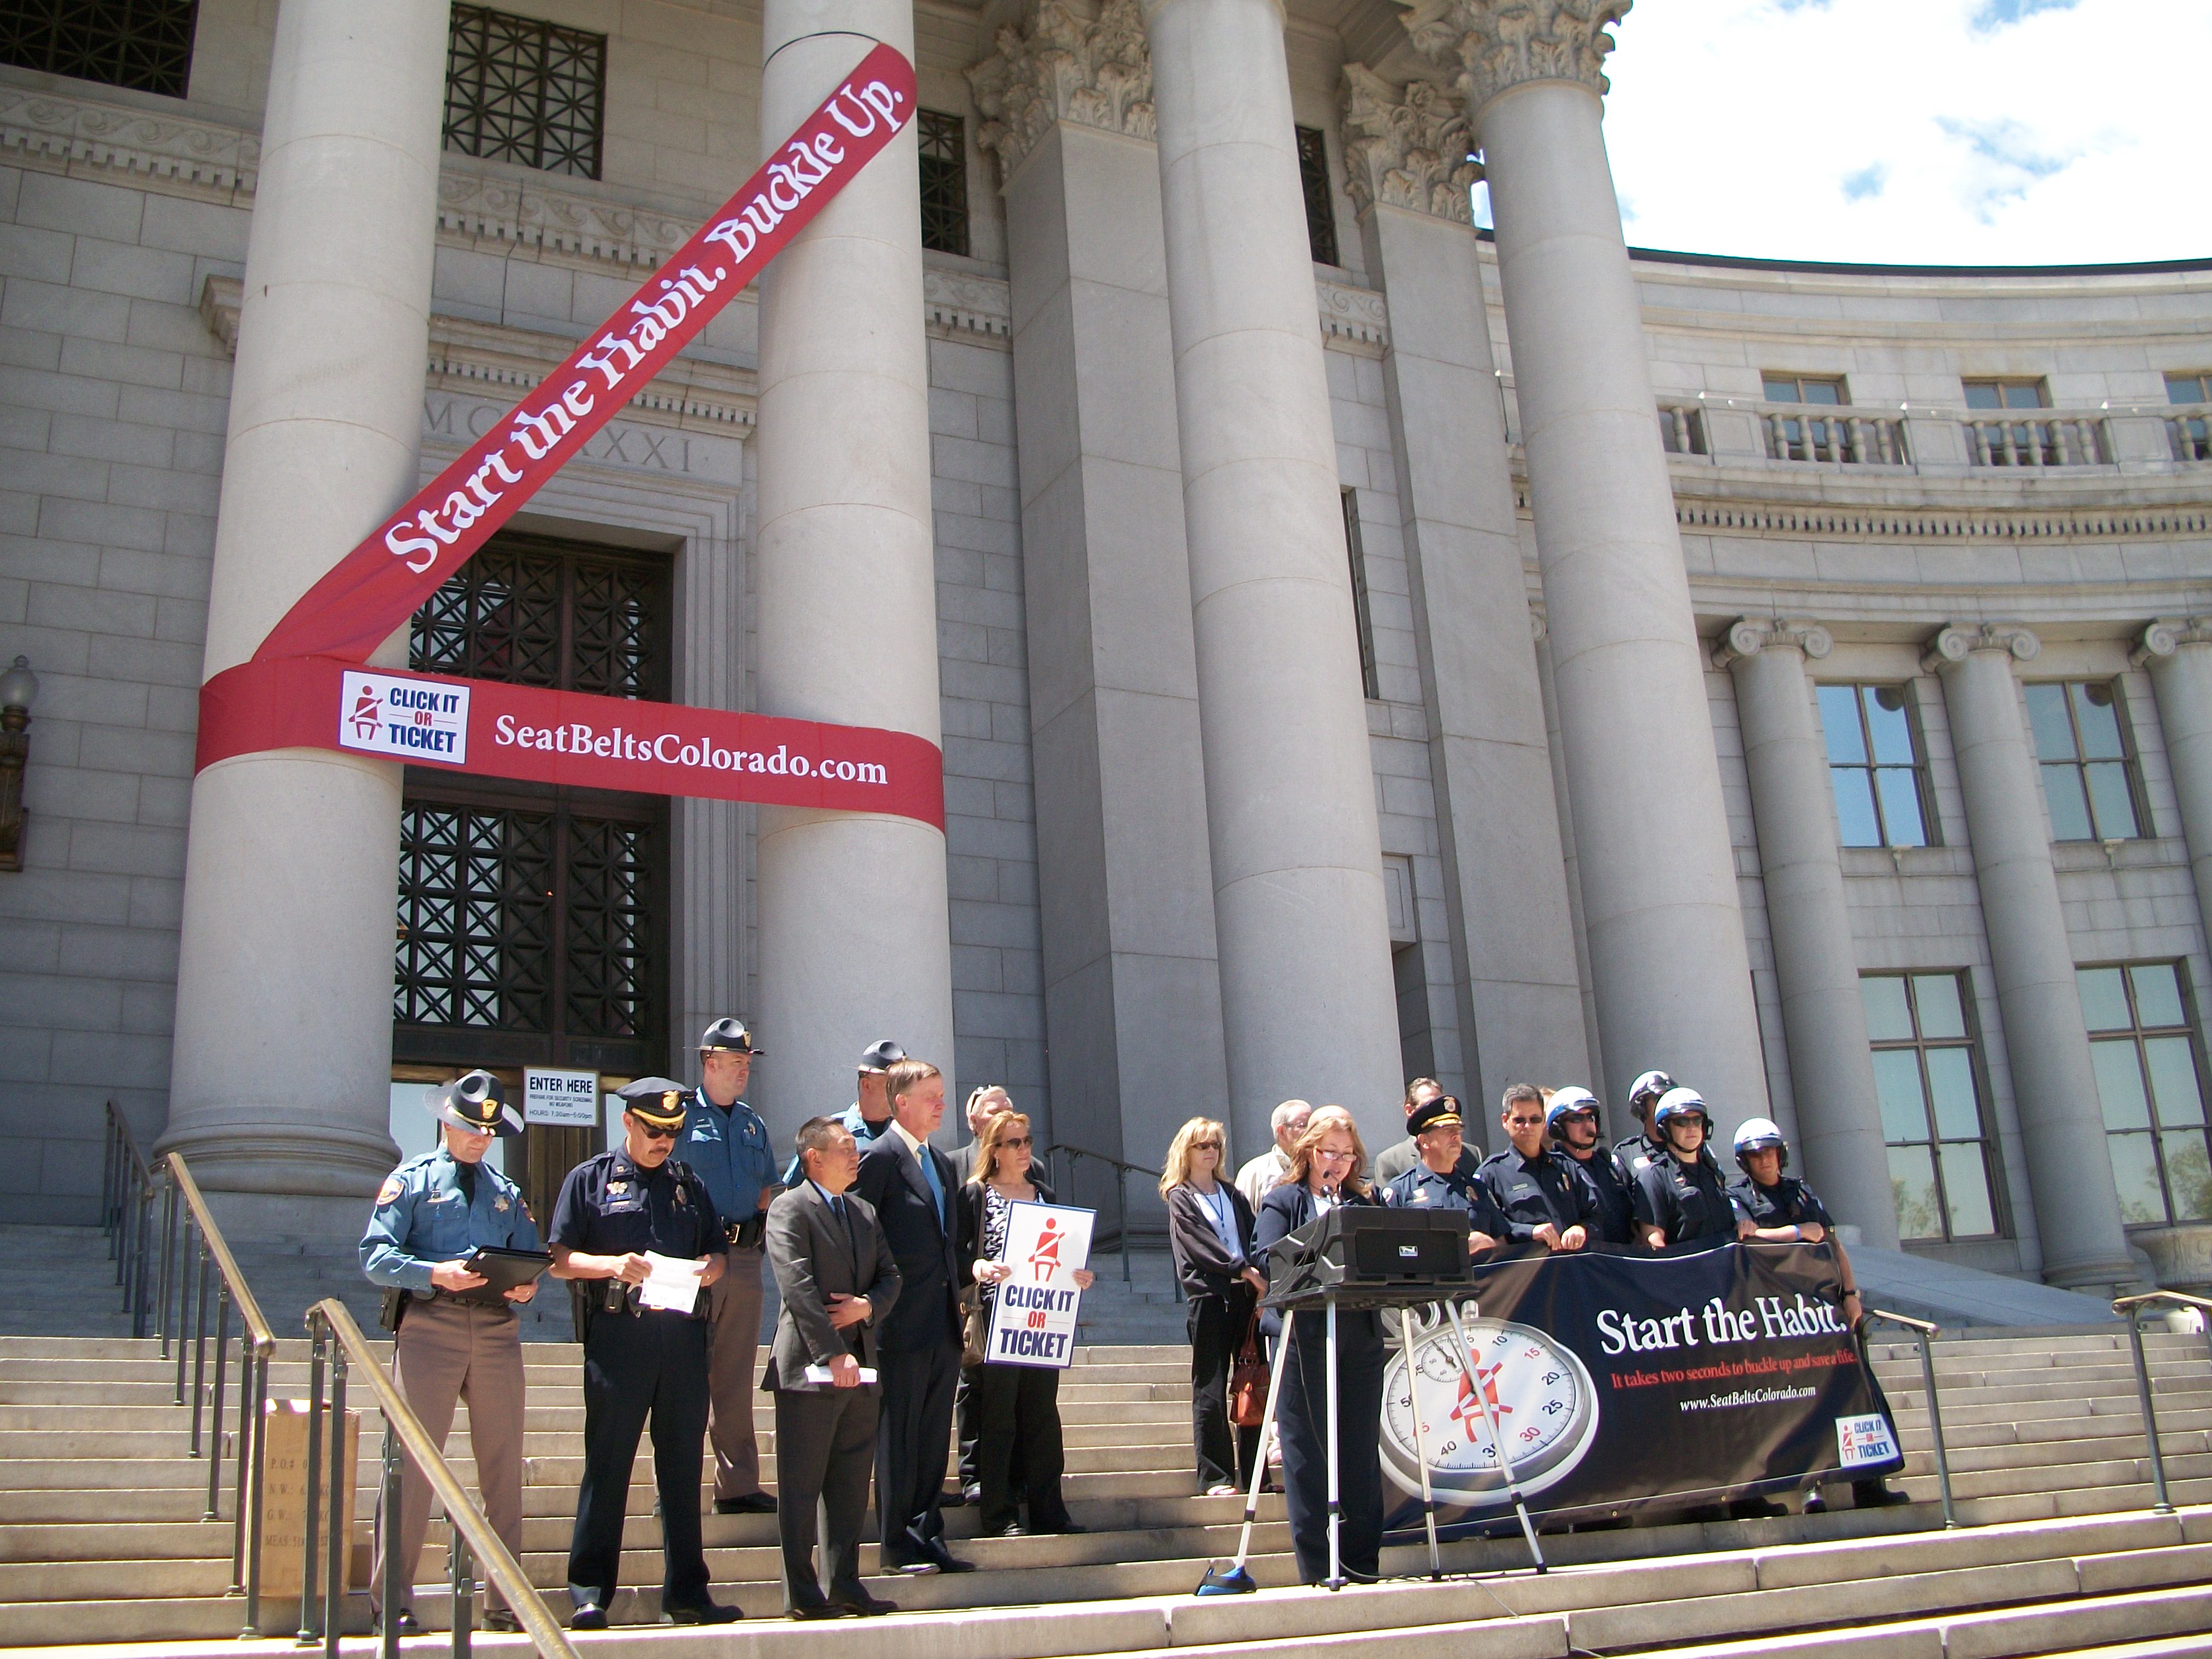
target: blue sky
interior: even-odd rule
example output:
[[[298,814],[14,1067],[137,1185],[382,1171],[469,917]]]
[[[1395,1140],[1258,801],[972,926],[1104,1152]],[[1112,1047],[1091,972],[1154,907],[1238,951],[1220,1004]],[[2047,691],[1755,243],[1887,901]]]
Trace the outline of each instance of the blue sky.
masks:
[[[2075,264],[2212,257],[2211,0],[1640,0],[1617,33],[1606,131],[1628,240],[1637,246],[1777,258],[1907,264]]]

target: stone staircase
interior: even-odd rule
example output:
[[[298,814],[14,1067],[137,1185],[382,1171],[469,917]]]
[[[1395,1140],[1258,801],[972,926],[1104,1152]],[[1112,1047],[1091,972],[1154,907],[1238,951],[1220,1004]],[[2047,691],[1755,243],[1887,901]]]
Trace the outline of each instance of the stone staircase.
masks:
[[[1446,1547],[1448,1570],[1482,1578],[1327,1594],[1295,1589],[1279,1498],[1265,1499],[1252,1565],[1261,1596],[1199,1601],[1188,1595],[1207,1561],[1234,1550],[1239,1501],[1193,1496],[1185,1351],[1175,1347],[1087,1347],[1062,1382],[1069,1502],[1086,1535],[975,1540],[973,1510],[947,1513],[957,1547],[984,1571],[873,1583],[916,1617],[863,1626],[739,1627],[758,1651],[803,1639],[811,1659],[871,1659],[890,1641],[959,1659],[1018,1659],[1194,1647],[1224,1655],[1375,1651],[1377,1642],[1502,1656],[1668,1647],[1680,1652],[1999,1656],[2127,1647],[2130,1653],[2211,1652],[2212,1504],[2212,1371],[2201,1336],[2148,1336],[2176,1515],[2154,1515],[2126,1338],[2107,1330],[1942,1340],[1936,1352],[1960,1531],[1942,1532],[1917,1352],[1904,1345],[1875,1351],[1908,1455],[1910,1508],[1556,1535],[1545,1540],[1555,1571],[1538,1578],[1516,1540],[1468,1540]],[[185,1455],[189,1408],[173,1404],[176,1370],[149,1340],[0,1337],[0,1646],[109,1644],[137,1654],[198,1638],[237,1652],[243,1601],[229,1595],[230,1520],[203,1521],[208,1466]],[[524,1565],[557,1608],[580,1457],[580,1361],[571,1345],[531,1346]],[[717,1595],[764,1620],[781,1609],[772,1518],[708,1516],[705,1529]],[[634,1483],[625,1550],[618,1622],[657,1615],[658,1536],[648,1481]],[[444,1623],[442,1527],[434,1524],[414,1606],[428,1627]],[[274,1395],[306,1394],[306,1344],[285,1340],[271,1369]],[[656,1656],[709,1652],[700,1633],[638,1630],[595,1639],[653,1642]],[[379,1424],[364,1413],[356,1514],[371,1515]],[[772,1419],[763,1396],[759,1416],[767,1479],[774,1479]],[[1385,1571],[1420,1571],[1422,1551],[1392,1550]],[[289,1630],[294,1612],[266,1607],[264,1631]],[[465,1484],[474,1470],[458,1433],[451,1446]],[[365,1596],[355,1595],[348,1623],[367,1629]]]

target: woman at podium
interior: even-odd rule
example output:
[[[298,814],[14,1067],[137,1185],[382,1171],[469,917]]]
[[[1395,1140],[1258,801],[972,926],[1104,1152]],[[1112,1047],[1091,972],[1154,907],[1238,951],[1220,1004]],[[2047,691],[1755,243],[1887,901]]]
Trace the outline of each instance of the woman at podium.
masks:
[[[1299,1576],[1305,1584],[1324,1583],[1328,1577],[1327,1315],[1321,1311],[1296,1313],[1286,1337],[1277,1311],[1263,1314],[1263,1328],[1272,1339],[1292,1343],[1277,1408],[1287,1509]],[[1336,1314],[1336,1363],[1340,1437],[1340,1563],[1346,1578],[1370,1582],[1378,1576],[1383,1504],[1378,1431],[1387,1350],[1375,1311],[1346,1310]],[[1316,1111],[1295,1144],[1286,1179],[1267,1194],[1258,1212],[1254,1238],[1255,1260],[1264,1273],[1269,1248],[1335,1205],[1375,1203],[1364,1178],[1367,1158],[1354,1121],[1340,1106]]]

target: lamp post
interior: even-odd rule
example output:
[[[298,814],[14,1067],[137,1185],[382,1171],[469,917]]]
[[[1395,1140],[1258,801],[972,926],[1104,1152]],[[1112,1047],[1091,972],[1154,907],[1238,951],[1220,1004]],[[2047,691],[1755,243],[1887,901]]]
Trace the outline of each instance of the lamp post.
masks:
[[[29,750],[29,713],[38,693],[39,683],[25,656],[17,654],[11,667],[0,675],[0,872],[20,872],[22,867],[22,835],[25,816],[22,803],[22,785]]]

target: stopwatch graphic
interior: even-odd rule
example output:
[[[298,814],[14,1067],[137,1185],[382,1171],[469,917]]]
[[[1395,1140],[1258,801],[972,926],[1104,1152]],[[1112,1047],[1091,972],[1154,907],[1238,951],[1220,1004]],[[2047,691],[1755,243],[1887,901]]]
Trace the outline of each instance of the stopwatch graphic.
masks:
[[[1567,1477],[1589,1449],[1598,1425],[1595,1382],[1575,1353],[1540,1330],[1522,1324],[1462,1316],[1476,1378],[1487,1395],[1510,1453],[1513,1474],[1524,1495],[1545,1489]],[[1395,1484],[1412,1495],[1420,1492],[1420,1470],[1415,1450],[1412,1414],[1418,1408],[1432,1493],[1441,1502],[1480,1505],[1503,1499],[1507,1486],[1480,1401],[1454,1353],[1455,1336],[1449,1323],[1423,1310],[1415,1321],[1416,1381],[1408,1390],[1404,1356],[1395,1342],[1385,1376],[1381,1444],[1383,1465]]]

